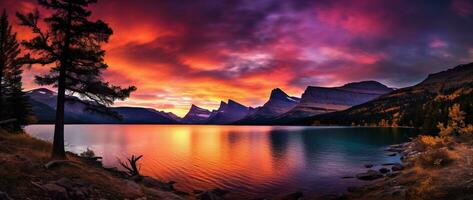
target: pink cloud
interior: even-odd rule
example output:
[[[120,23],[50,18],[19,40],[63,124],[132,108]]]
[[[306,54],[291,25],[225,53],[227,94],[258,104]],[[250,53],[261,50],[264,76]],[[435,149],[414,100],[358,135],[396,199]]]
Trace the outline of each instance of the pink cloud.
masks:
[[[452,9],[459,15],[463,17],[467,17],[473,14],[473,4],[471,1],[467,0],[454,0],[452,3]]]
[[[434,48],[442,48],[448,46],[448,43],[446,41],[436,38],[432,40],[431,40],[429,44],[429,47]]]

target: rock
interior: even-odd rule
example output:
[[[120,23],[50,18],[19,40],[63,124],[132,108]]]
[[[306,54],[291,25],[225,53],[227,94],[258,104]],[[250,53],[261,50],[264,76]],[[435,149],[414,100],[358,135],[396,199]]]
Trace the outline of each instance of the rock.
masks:
[[[347,190],[347,191],[351,193],[355,193],[360,192],[362,188],[358,187],[356,187],[350,186],[352,187],[348,187]]]
[[[299,200],[303,198],[303,193],[301,192],[295,192],[281,197],[276,199],[280,200]]]
[[[68,197],[67,192],[65,188],[57,185],[53,183],[49,183],[41,186],[52,198],[53,199],[68,199]]]
[[[176,190],[175,192],[174,190],[174,194],[176,194],[180,196],[189,196],[190,194],[188,192]]]
[[[216,188],[211,191],[219,196],[222,196],[228,193],[229,193],[229,191],[223,190],[219,188]]]
[[[381,168],[380,167],[379,172],[383,174],[390,172],[390,170],[386,168]]]
[[[156,189],[145,187],[143,189],[146,194],[151,195],[156,198],[149,198],[152,199],[158,199],[175,200],[183,200],[183,198],[171,192],[167,192],[158,190]]]
[[[200,194],[204,192],[205,191],[199,190],[193,190],[193,193],[196,194]]]
[[[396,164],[392,166],[391,169],[393,171],[400,171],[404,169],[404,168],[405,167],[400,164]]]
[[[224,198],[215,194],[210,191],[206,191],[197,196],[198,199],[203,200],[223,200]]]
[[[389,166],[399,164],[397,163],[386,163],[382,164],[382,166]]]
[[[142,179],[141,181],[145,186],[150,187],[155,187],[165,191],[174,191],[173,183],[171,182],[173,184],[167,183],[165,183],[150,177],[142,177]]]
[[[217,188],[207,191],[205,191],[201,193],[197,196],[198,199],[205,200],[221,200],[225,199],[222,197],[229,192],[224,190],[223,190],[219,188]]]
[[[384,155],[388,156],[396,156],[398,154],[396,153],[388,153]]]
[[[63,187],[68,190],[72,190],[74,187],[74,183],[69,179],[64,177],[62,178],[58,179],[60,180],[55,181],[55,184]]]
[[[373,170],[368,170],[367,172],[358,174],[357,173],[356,178],[357,178],[361,180],[373,180],[383,177],[383,176],[380,172]]]
[[[365,164],[364,167],[367,168],[371,168],[375,165],[371,164]]]
[[[344,179],[347,179],[356,178],[353,176],[344,176],[340,178]]]
[[[139,185],[133,181],[127,180],[126,179],[125,183],[127,190],[128,193],[139,194],[141,194],[141,189],[140,185]]]
[[[398,172],[390,172],[386,174],[386,176],[391,178],[395,177],[401,173]]]
[[[393,188],[392,187],[391,196],[404,197],[406,193],[406,189],[402,186],[395,186]]]
[[[10,198],[9,195],[7,193],[0,191],[0,200],[12,200],[11,196]]]

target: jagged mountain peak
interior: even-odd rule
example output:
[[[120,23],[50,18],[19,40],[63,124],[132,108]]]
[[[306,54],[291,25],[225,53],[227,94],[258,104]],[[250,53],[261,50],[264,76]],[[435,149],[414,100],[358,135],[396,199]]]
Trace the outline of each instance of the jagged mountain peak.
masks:
[[[243,107],[247,108],[247,107],[231,99],[229,99],[228,102],[228,106],[231,107]]]
[[[207,111],[209,110],[200,107],[194,104],[192,104],[190,110],[191,111],[200,111],[205,110],[203,111]]]
[[[276,88],[272,90],[270,95],[270,99],[283,99],[289,97],[289,95],[287,95],[284,91],[279,88]]]

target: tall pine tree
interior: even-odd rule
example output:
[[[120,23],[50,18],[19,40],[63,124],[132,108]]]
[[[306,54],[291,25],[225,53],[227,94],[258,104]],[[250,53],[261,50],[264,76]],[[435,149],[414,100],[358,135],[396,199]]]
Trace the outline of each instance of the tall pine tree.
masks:
[[[30,58],[30,63],[52,66],[49,73],[41,76],[36,76],[36,82],[40,85],[51,85],[58,88],[58,92],[52,157],[58,159],[65,159],[64,140],[64,106],[66,99],[66,93],[79,96],[86,101],[78,102],[87,104],[87,110],[116,115],[107,108],[117,99],[124,100],[137,88],[133,86],[123,88],[111,85],[103,80],[102,73],[108,66],[104,61],[105,52],[101,47],[102,43],[107,42],[112,32],[111,28],[101,20],[93,21],[88,20],[92,12],[86,9],[89,4],[96,3],[98,0],[38,0],[39,5],[53,11],[52,15],[42,19],[48,29],[44,30],[37,24],[40,19],[38,11],[26,14],[17,14],[23,26],[29,27],[35,35],[33,39],[23,42],[24,47],[30,50],[35,57]]]
[[[9,23],[6,11],[4,10],[0,19],[0,109],[0,119],[17,119],[13,124],[14,129],[19,129],[21,125],[25,125],[29,120],[30,112],[27,100],[22,89],[22,68],[25,64],[25,57],[20,56],[21,52],[16,37],[16,33],[12,32],[12,27]]]

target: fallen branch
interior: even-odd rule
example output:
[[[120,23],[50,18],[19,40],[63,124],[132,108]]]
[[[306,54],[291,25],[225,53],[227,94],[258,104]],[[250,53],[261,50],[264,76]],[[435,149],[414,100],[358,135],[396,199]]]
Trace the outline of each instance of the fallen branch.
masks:
[[[33,181],[31,181],[32,184],[40,189],[45,191],[44,187],[43,187],[39,184]]]
[[[16,119],[12,118],[14,119],[9,119],[1,121],[0,120],[0,125],[5,124],[11,123],[17,121],[17,119]]]
[[[68,164],[79,165],[80,163],[76,161],[68,160],[54,160],[52,161],[51,161],[45,164],[44,167],[47,169],[49,169],[55,166],[68,163]]]

